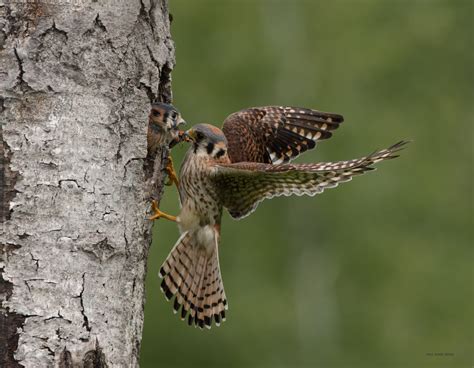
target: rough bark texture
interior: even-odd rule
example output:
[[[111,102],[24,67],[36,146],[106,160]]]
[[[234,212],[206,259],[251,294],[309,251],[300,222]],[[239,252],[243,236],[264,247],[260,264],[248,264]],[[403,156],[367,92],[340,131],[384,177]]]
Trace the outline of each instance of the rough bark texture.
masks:
[[[151,239],[151,224],[147,219],[150,195],[159,198],[162,186],[161,170],[167,154],[165,147],[158,155],[158,161],[150,165],[146,144],[147,118],[150,102],[156,98],[170,102],[170,73],[174,63],[174,50],[169,31],[169,18],[166,0],[92,0],[0,1],[0,158],[0,212],[2,223],[0,238],[0,367],[137,367],[142,329],[146,259]],[[154,174],[144,168],[152,166],[159,171]]]

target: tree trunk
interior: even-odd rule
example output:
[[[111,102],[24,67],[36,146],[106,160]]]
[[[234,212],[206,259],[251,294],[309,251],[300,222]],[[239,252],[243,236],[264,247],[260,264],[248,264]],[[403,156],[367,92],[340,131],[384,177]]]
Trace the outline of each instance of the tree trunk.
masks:
[[[162,189],[162,168],[168,152],[164,146],[158,153],[156,163],[147,151],[146,138],[149,105],[154,98],[170,103],[170,73],[174,63],[174,49],[170,36],[167,0],[87,1],[67,0],[29,1],[0,1],[0,49],[1,193],[0,213],[2,220],[0,241],[0,367],[129,367],[138,366],[143,321],[144,287],[147,254],[151,239],[151,222],[147,220],[150,194],[159,199]]]

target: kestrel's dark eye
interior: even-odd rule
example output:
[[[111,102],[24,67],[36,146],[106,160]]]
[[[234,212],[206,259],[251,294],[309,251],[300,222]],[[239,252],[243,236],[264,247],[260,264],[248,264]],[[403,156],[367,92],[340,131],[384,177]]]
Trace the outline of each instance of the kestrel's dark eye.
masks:
[[[215,154],[216,158],[220,158],[221,157],[225,154],[225,150],[221,148],[216,154],[216,156]]]
[[[155,110],[154,112],[153,110],[153,116],[158,117],[162,114],[160,112]]]
[[[210,142],[209,142],[206,148],[207,150],[207,152],[209,155],[213,152],[214,148],[214,143]]]
[[[172,112],[171,116],[174,121],[177,117],[177,113],[176,112]]]

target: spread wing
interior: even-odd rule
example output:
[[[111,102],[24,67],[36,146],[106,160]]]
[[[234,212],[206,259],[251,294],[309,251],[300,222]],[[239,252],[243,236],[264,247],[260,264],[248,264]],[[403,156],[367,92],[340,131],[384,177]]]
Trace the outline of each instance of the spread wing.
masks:
[[[353,176],[359,175],[375,168],[371,166],[380,161],[399,157],[395,154],[408,142],[402,141],[386,149],[376,152],[368,156],[353,160],[330,163],[284,164],[277,165],[247,162],[218,165],[212,177],[216,190],[217,195],[233,218],[243,218],[255,210],[260,202],[267,198],[285,195],[308,195],[313,196],[328,188],[336,187],[339,183],[351,180]]]
[[[341,115],[303,108],[274,106],[248,108],[232,114],[224,120],[223,131],[228,141],[228,152],[231,162],[254,162],[280,164],[288,162],[306,150],[314,148],[318,140],[326,139],[332,136],[332,131],[338,128],[343,119]]]

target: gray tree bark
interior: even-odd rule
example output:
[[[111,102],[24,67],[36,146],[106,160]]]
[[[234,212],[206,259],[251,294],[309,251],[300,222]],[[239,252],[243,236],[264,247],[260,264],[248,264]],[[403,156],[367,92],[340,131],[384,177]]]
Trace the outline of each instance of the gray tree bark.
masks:
[[[164,147],[156,152],[147,152],[146,139],[149,107],[152,100],[171,101],[170,73],[174,63],[174,49],[170,36],[167,0],[86,0],[0,1],[0,114],[1,128],[0,213],[2,222],[0,244],[0,367],[138,367],[143,320],[144,292],[147,253],[151,240],[151,223],[147,220],[150,195],[159,198],[162,190],[162,168],[168,152]]]

